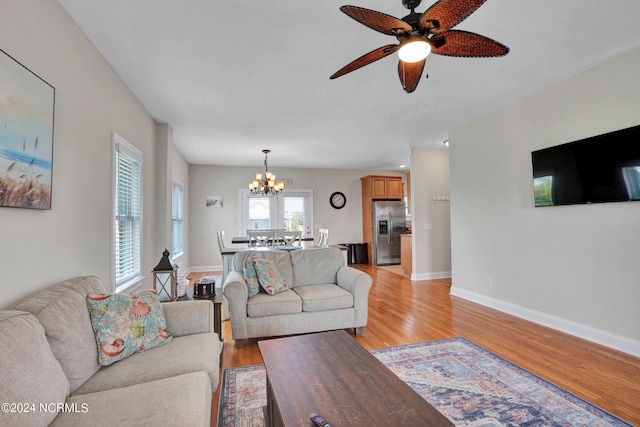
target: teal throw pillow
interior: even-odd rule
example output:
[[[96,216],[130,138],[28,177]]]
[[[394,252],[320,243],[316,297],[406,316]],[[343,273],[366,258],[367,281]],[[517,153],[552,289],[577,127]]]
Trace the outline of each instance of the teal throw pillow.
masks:
[[[89,294],[86,298],[98,349],[98,362],[102,365],[109,365],[133,354],[159,346],[171,341],[172,337],[166,330],[166,322],[163,310],[155,290],[140,290],[129,295],[121,294]]]
[[[257,275],[255,270],[253,261],[252,261],[251,257],[246,257],[243,262],[243,273],[244,279],[247,285],[248,291],[248,297],[251,297],[259,293],[259,284]]]
[[[252,257],[252,261],[257,275],[260,286],[270,295],[274,295],[284,291],[290,287],[281,274],[276,268],[275,263],[271,260]]]

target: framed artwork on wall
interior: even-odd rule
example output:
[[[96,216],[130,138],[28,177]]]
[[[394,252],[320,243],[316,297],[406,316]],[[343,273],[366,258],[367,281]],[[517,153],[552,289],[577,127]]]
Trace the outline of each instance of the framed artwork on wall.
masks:
[[[206,196],[206,206],[209,207],[219,208],[223,207],[223,196]]]
[[[35,209],[51,209],[54,118],[55,88],[46,82],[5,52],[0,49],[0,207],[11,207]]]

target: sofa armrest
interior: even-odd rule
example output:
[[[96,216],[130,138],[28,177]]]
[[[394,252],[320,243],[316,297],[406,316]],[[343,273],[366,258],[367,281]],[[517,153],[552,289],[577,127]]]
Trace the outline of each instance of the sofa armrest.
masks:
[[[223,292],[228,302],[233,339],[243,339],[248,337],[247,316],[248,287],[241,272],[233,271],[228,274],[223,287]]]
[[[344,266],[339,269],[337,273],[337,285],[355,295],[362,292],[363,292],[367,295],[372,285],[372,280],[369,275],[352,267]]]
[[[193,334],[214,332],[214,310],[213,303],[208,300],[190,300],[188,301],[178,301],[162,303],[163,310],[165,315],[167,330],[174,337],[189,335]]]
[[[344,266],[339,269],[337,273],[337,285],[353,294],[354,298],[355,318],[356,327],[362,327],[366,326],[368,317],[368,297],[370,289],[372,285],[372,278],[367,274],[354,268],[348,266]]]

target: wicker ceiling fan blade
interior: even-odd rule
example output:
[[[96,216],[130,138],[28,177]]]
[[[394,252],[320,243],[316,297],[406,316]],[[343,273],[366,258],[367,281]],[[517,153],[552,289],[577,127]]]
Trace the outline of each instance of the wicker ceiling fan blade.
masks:
[[[432,39],[436,46],[444,39],[444,44],[432,49],[432,52],[440,55],[462,57],[492,57],[503,56],[509,53],[509,48],[501,43],[484,36],[470,32],[455,30],[451,30],[433,37]]]
[[[388,35],[395,35],[400,30],[406,33],[412,32],[412,26],[402,20],[386,14],[368,9],[355,6],[341,6],[340,10],[355,20],[372,29]]]
[[[400,80],[404,90],[408,93],[412,93],[417,87],[423,72],[426,62],[426,58],[423,60],[411,63],[405,62],[400,60],[398,64],[398,72]]]
[[[397,51],[399,45],[386,45],[370,52],[358,58],[339,70],[330,77],[330,79],[334,79],[348,73],[358,69],[369,64],[385,57]]]
[[[439,0],[423,13],[419,21],[420,28],[427,29],[434,33],[441,33],[448,30],[461,22],[465,19],[484,3],[487,0]],[[438,25],[434,27],[433,22],[437,21]]]

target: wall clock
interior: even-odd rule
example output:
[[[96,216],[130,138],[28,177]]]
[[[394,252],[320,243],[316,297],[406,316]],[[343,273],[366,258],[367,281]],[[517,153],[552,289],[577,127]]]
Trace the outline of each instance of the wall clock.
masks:
[[[331,194],[330,199],[330,204],[333,208],[338,209],[340,209],[344,207],[346,203],[346,198],[344,194],[340,192],[335,192]]]

